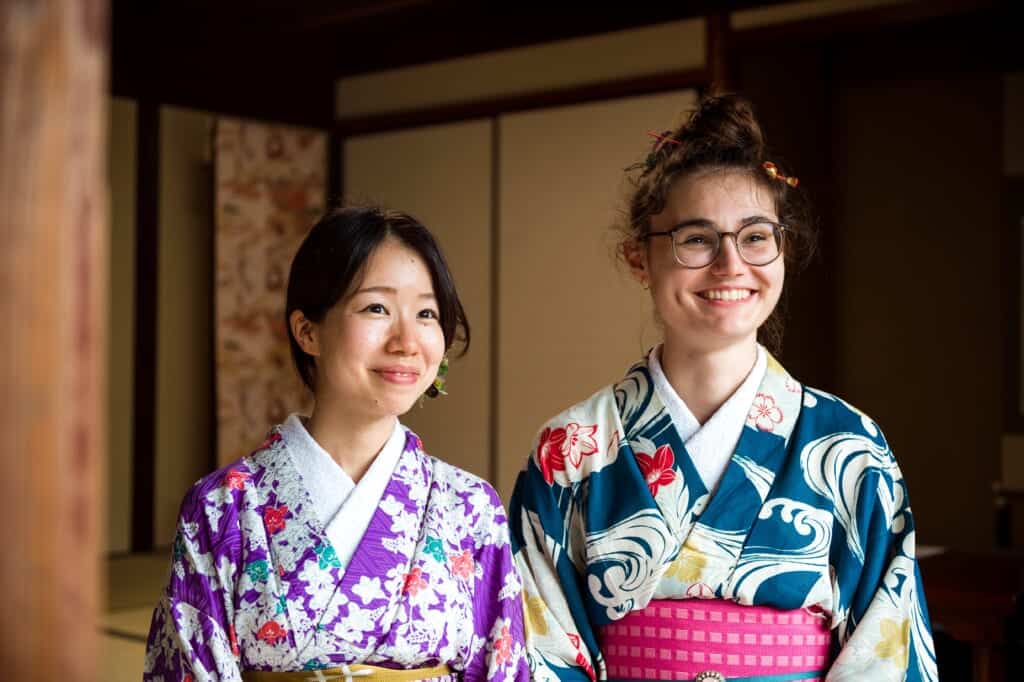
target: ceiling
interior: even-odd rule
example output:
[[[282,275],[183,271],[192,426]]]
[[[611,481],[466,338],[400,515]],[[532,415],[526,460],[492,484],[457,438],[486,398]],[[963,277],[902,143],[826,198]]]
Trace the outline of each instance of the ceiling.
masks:
[[[386,0],[346,2],[318,0],[180,0],[143,8],[135,1],[111,0],[111,81],[114,94],[182,105],[314,123],[330,120],[333,104],[333,82],[337,77],[548,41],[612,31],[774,3],[779,0],[695,0],[670,3],[609,3],[602,10],[589,7],[586,11],[537,3],[473,3],[450,0]]]

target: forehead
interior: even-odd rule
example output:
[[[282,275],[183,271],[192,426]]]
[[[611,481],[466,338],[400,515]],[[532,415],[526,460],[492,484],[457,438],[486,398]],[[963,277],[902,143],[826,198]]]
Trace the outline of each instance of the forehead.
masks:
[[[765,186],[746,171],[715,170],[684,177],[677,181],[670,190],[666,198],[665,212],[671,214],[672,219],[685,219],[704,218],[719,222],[729,222],[734,219],[740,219],[756,215],[776,219],[775,201],[772,194]]]
[[[387,236],[367,258],[360,287],[377,286],[399,287],[404,286],[416,286],[430,290],[432,281],[428,265],[419,253],[394,236]]]

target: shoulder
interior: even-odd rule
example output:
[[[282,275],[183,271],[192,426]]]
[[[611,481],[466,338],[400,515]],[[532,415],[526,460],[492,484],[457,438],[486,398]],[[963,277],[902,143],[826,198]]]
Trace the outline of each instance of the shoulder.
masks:
[[[253,452],[207,474],[194,483],[182,500],[180,512],[180,519],[186,522],[198,522],[204,518],[229,506],[237,506],[244,497],[244,493],[255,486],[263,467],[260,462],[284,446],[280,433],[275,428]]]
[[[824,435],[831,432],[851,433],[866,436],[885,445],[885,438],[879,425],[865,412],[837,395],[805,385],[803,389],[803,401],[804,421],[808,422]]]
[[[433,456],[424,454],[431,462],[435,481],[442,482],[455,493],[473,499],[477,505],[484,504],[494,510],[504,510],[504,506],[498,494],[492,485],[484,479],[459,467],[455,466]]]

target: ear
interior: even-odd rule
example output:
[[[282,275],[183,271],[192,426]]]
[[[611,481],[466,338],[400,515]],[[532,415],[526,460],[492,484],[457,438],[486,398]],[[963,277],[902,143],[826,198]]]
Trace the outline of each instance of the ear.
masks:
[[[647,255],[644,243],[632,237],[631,237],[622,242],[621,247],[624,259],[629,267],[632,277],[643,285],[647,285],[650,280],[647,262]]]
[[[294,310],[289,317],[289,324],[292,335],[302,350],[309,355],[315,357],[320,355],[319,344],[319,329],[317,324],[306,318],[303,312],[299,310]]]

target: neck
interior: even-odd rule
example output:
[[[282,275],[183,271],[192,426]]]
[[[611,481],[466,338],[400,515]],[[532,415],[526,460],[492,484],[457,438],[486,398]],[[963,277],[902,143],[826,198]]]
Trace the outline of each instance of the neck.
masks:
[[[666,378],[700,423],[704,424],[741,385],[757,361],[756,339],[713,350],[698,350],[681,343],[675,343],[668,337],[661,349],[660,362]]]
[[[394,429],[395,417],[391,416],[374,419],[368,419],[350,415],[318,399],[307,426],[309,433],[324,450],[338,463],[353,482],[358,483],[383,448]]]

